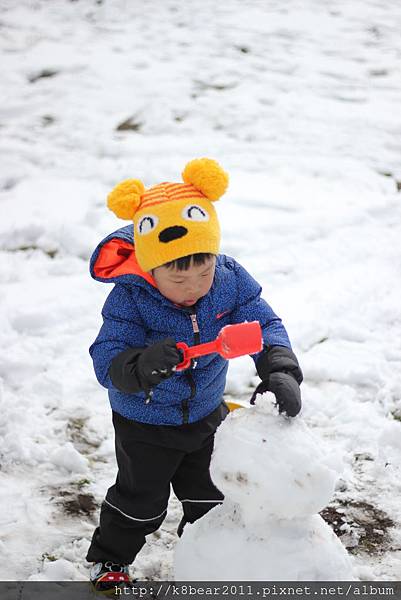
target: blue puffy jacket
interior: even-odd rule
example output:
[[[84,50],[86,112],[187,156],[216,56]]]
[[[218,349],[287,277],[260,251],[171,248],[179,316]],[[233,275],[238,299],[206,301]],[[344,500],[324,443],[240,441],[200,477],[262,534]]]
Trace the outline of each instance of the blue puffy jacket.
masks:
[[[121,392],[113,386],[108,373],[113,357],[130,347],[145,347],[168,336],[191,345],[214,340],[224,325],[257,320],[261,323],[265,345],[278,345],[291,348],[287,333],[280,319],[260,296],[262,287],[232,258],[221,254],[217,257],[214,281],[210,291],[196,303],[196,307],[184,308],[177,306],[159,292],[150,274],[144,273],[136,262],[133,241],[133,225],[128,225],[107,236],[98,246],[92,256],[90,266],[92,277],[99,281],[115,284],[102,309],[103,324],[96,339],[89,349],[98,381],[107,388],[112,409],[127,418],[144,423],[162,425],[177,425],[195,422],[210,414],[221,402],[225,386],[228,361],[216,353],[197,359],[196,367],[177,372],[154,388],[152,401],[146,404],[144,392],[129,394]],[[259,353],[251,356],[256,362]]]

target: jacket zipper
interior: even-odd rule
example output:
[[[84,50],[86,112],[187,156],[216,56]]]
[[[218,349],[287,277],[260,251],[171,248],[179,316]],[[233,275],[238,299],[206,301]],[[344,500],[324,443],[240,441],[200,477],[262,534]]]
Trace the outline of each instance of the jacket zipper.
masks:
[[[189,398],[181,402],[183,414],[183,424],[187,424],[189,421],[189,402],[195,395],[196,391],[196,387],[194,379],[192,374],[189,369],[184,373],[187,379],[191,389],[191,393]],[[194,337],[194,343],[195,345],[200,343],[200,332],[198,323],[196,313],[191,313],[190,316]],[[191,368],[193,369],[196,367],[197,361],[193,359],[191,361]]]
[[[199,325],[198,325],[196,313],[191,313],[190,316],[191,319],[194,336],[194,340],[195,344],[199,344],[200,342],[200,334]]]

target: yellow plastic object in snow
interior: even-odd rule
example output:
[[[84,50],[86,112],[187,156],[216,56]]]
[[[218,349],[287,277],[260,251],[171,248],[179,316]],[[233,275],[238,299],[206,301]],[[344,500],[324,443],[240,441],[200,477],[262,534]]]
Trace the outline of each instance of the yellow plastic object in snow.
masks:
[[[244,408],[244,406],[234,402],[226,402],[227,405],[230,411],[231,412],[235,410],[240,408]]]

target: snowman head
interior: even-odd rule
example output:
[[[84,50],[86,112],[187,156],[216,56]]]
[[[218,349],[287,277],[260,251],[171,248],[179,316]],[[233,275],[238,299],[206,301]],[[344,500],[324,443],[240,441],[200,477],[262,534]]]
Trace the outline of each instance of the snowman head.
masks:
[[[217,431],[211,469],[213,480],[226,497],[240,505],[243,517],[246,522],[260,522],[261,517],[286,519],[316,514],[327,505],[332,497],[341,466],[337,458],[333,458],[325,448],[323,441],[317,438],[300,419],[290,419],[282,416],[266,402],[260,406],[237,410],[230,414]]]

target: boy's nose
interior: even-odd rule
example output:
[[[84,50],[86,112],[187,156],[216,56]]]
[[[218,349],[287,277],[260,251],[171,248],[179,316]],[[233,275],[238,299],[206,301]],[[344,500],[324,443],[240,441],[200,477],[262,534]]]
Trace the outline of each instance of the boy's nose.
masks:
[[[185,289],[186,294],[189,296],[193,297],[197,296],[200,291],[200,284],[194,283],[188,283]]]
[[[166,243],[182,237],[188,233],[187,227],[179,226],[173,226],[166,228],[159,233],[159,238],[160,242]]]

